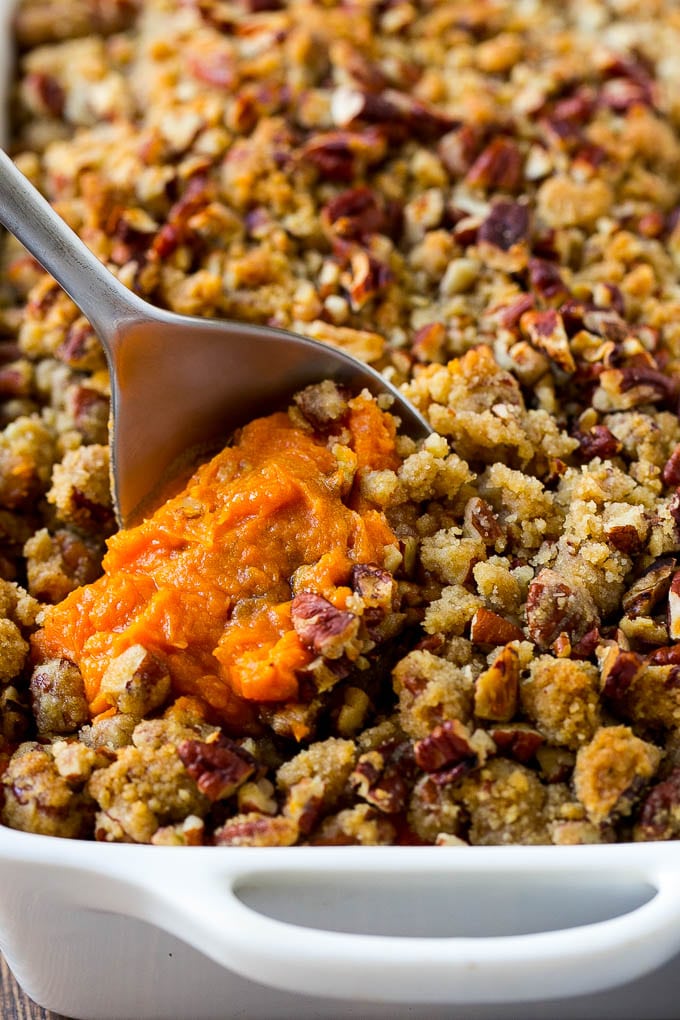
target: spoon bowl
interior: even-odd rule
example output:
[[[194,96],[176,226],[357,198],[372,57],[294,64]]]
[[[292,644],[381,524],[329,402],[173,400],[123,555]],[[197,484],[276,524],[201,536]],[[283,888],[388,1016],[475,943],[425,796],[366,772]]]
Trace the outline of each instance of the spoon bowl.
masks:
[[[212,446],[250,419],[278,407],[298,389],[329,378],[357,392],[365,387],[375,394],[388,394],[393,400],[391,408],[407,434],[419,439],[432,431],[426,421],[398,389],[375,370],[341,350],[291,332],[254,324],[183,316],[153,306],[126,288],[95,256],[0,149],[0,222],[15,236],[65,290],[92,325],[105,350],[111,381],[111,477],[114,506],[119,524],[126,528],[138,522],[153,506],[173,470],[189,452]]]

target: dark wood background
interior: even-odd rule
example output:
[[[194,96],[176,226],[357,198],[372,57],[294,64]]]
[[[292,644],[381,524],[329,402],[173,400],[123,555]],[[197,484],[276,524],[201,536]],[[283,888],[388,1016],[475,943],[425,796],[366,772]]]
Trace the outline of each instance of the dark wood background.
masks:
[[[68,1020],[62,1016],[42,1008],[33,1003],[22,991],[15,980],[4,959],[0,955],[0,1017],[4,1020]]]

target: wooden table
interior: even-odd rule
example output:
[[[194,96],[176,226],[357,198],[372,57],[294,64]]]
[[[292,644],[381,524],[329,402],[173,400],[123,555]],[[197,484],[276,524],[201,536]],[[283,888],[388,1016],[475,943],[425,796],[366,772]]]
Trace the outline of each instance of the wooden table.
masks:
[[[38,1006],[21,990],[10,971],[3,957],[0,956],[0,1017],[4,1020],[66,1020],[68,1019]]]

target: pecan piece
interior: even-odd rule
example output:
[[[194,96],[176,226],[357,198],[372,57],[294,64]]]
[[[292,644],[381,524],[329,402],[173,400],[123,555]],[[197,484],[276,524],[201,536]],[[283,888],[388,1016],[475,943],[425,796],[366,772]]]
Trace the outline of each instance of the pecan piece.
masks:
[[[475,613],[471,620],[470,639],[476,644],[505,645],[514,640],[523,640],[525,636],[521,629],[511,622],[497,614],[488,610],[484,607],[480,607]]]
[[[350,304],[353,311],[359,311],[372,299],[386,289],[392,280],[393,274],[387,265],[374,258],[365,251],[360,249],[352,253],[350,257],[350,264],[351,268],[341,279],[349,294]]]
[[[676,767],[669,774],[666,779],[651,788],[641,805],[633,834],[635,841],[644,841],[677,839],[680,835],[680,768]]]
[[[458,121],[397,90],[387,89],[379,93],[372,93],[340,85],[334,92],[331,102],[331,115],[334,123],[340,127],[349,127],[357,121],[380,126],[388,136],[398,141],[411,136],[424,141],[435,140],[458,126]]]
[[[410,791],[409,777],[413,770],[413,753],[410,742],[405,741],[395,745],[385,745],[361,755],[349,779],[350,785],[354,787],[361,798],[384,813],[391,814],[405,810]]]
[[[511,139],[503,137],[496,137],[485,147],[470,168],[465,177],[466,184],[484,190],[499,190],[514,192],[520,187],[522,180],[523,158],[517,144]]]
[[[294,628],[303,644],[316,654],[329,659],[338,659],[345,654],[356,657],[356,641],[359,625],[359,618],[352,613],[337,609],[324,597],[311,592],[302,592],[294,597],[291,604],[291,617]]]
[[[524,723],[518,723],[513,725],[497,726],[490,730],[490,734],[499,752],[523,764],[527,764],[536,754],[537,750],[545,743],[545,737],[534,728]]]
[[[440,140],[438,146],[438,154],[448,173],[455,179],[464,175],[469,169],[478,154],[482,138],[481,128],[476,125],[463,123],[458,128],[447,133]]]
[[[62,117],[64,110],[66,95],[62,86],[54,76],[43,72],[29,72],[25,80],[25,88],[34,96],[42,110],[52,116],[58,118]]]
[[[674,645],[658,648],[651,652],[647,657],[648,662],[653,665],[680,665],[680,643]]]
[[[671,455],[667,461],[663,469],[662,475],[664,483],[671,487],[676,487],[680,486],[680,443],[674,449]]]
[[[597,457],[604,459],[610,459],[622,451],[622,444],[605,425],[595,425],[587,432],[576,432],[574,436],[578,441],[580,455],[588,462]]]
[[[677,405],[678,391],[678,380],[651,365],[629,364],[621,368],[604,369],[599,378],[602,394],[596,393],[593,402],[594,406],[601,409],[627,410],[648,403],[659,403],[675,410]]]
[[[544,567],[530,584],[528,594],[526,607],[527,625],[530,638],[542,649],[549,648],[562,632],[566,632],[572,642],[577,641],[600,622],[595,604],[589,594],[583,589],[570,586],[556,571]]]
[[[415,760],[418,767],[429,773],[434,773],[460,764],[464,762],[476,761],[477,755],[470,742],[470,734],[468,728],[458,720],[444,720],[446,721],[435,726],[428,735],[415,743],[414,750]]]
[[[505,536],[492,508],[485,500],[479,497],[472,497],[466,504],[464,514],[464,520],[466,528],[472,531],[481,538],[485,545],[496,548],[499,542],[505,543]]]
[[[101,692],[121,713],[133,715],[140,719],[148,713],[161,706],[167,698],[171,689],[171,678],[166,664],[156,655],[150,652],[141,645],[137,644],[130,647],[110,661],[102,679]]]
[[[549,309],[541,311],[528,311],[522,317],[520,323],[521,328],[533,346],[537,347],[545,353],[551,361],[567,374],[572,374],[575,370],[575,365],[562,318],[556,310]]]
[[[352,589],[360,597],[366,608],[366,615],[369,620],[379,619],[386,615],[394,606],[396,595],[396,584],[390,572],[376,565],[370,564],[357,564],[352,567],[350,582]]]
[[[486,219],[480,224],[477,235],[478,242],[484,242],[498,248],[507,253],[517,245],[527,240],[529,232],[529,210],[527,204],[505,200],[500,200],[495,203]]]
[[[255,772],[257,763],[251,754],[221,733],[213,743],[189,739],[182,741],[177,748],[177,753],[202,794],[213,802],[230,796]]]
[[[520,670],[519,654],[511,644],[506,644],[488,669],[481,673],[476,679],[474,694],[474,712],[477,717],[498,722],[506,722],[513,718],[517,708]]]
[[[507,329],[512,329],[517,326],[523,314],[534,307],[534,297],[529,294],[523,294],[515,300],[506,305],[501,305],[494,312],[494,316],[499,325]]]
[[[322,227],[331,240],[340,239],[362,241],[374,234],[382,233],[396,238],[400,228],[398,211],[394,205],[383,202],[380,196],[365,185],[344,191],[333,199],[322,209],[321,218]]]
[[[622,603],[625,615],[631,618],[650,615],[655,606],[668,594],[677,561],[675,557],[661,557],[648,567],[642,575],[623,596]]]
[[[374,165],[382,160],[387,149],[385,137],[372,128],[362,131],[338,131],[322,133],[314,136],[307,142],[302,150],[302,157],[315,166],[321,178],[331,181],[349,182],[357,177],[362,169]]]
[[[271,816],[253,812],[245,814],[235,815],[215,831],[214,838],[216,846],[291,846],[297,841],[299,834],[298,826],[293,819],[283,816]]]
[[[528,264],[530,288],[545,302],[551,304],[559,304],[569,298],[570,292],[563,280],[558,267],[549,260],[531,257]]]
[[[188,182],[182,196],[170,208],[166,222],[156,234],[149,249],[149,257],[162,260],[168,257],[182,244],[189,239],[190,232],[189,223],[193,215],[205,207],[212,198],[212,190],[206,175],[196,173]]]
[[[634,652],[622,649],[615,643],[611,642],[598,653],[600,660],[601,689],[604,696],[614,702],[619,701],[624,698],[634,680],[643,668],[644,663],[642,657]]]

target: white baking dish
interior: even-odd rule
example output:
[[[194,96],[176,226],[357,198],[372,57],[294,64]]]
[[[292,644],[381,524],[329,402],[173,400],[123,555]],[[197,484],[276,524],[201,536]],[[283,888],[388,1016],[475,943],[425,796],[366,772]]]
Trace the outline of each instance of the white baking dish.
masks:
[[[578,847],[402,848],[295,848],[287,849],[173,848],[93,844],[24,834],[0,827],[0,947],[22,986],[37,1002],[71,1017],[114,1020],[246,1018],[362,1017],[532,1018],[613,1017],[677,1018],[680,1014],[680,870],[677,844]],[[0,70],[8,70],[10,0],[0,0]]]

